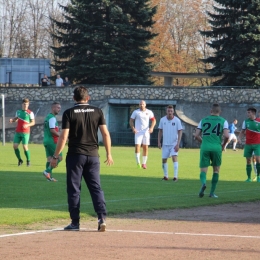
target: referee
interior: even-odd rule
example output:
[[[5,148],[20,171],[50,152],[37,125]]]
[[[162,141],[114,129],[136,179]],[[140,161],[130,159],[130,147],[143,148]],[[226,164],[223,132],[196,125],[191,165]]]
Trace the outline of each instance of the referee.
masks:
[[[85,87],[79,86],[74,89],[74,95],[73,97],[76,103],[72,108],[68,109],[63,113],[62,120],[62,130],[57,145],[56,149],[50,163],[53,168],[57,167],[58,157],[65,145],[68,138],[68,151],[66,159],[67,181],[67,186],[68,204],[71,221],[71,223],[63,229],[65,230],[78,231],[80,228],[80,203],[81,181],[82,177],[83,177],[90,193],[95,211],[98,217],[98,231],[105,231],[106,227],[105,219],[106,217],[106,206],[103,192],[100,183],[100,164],[98,152],[98,130],[99,128],[103,138],[103,142],[106,150],[106,159],[105,163],[108,165],[112,165],[113,161],[111,153],[111,141],[109,132],[101,109],[89,105],[88,102],[89,98],[88,91]]]

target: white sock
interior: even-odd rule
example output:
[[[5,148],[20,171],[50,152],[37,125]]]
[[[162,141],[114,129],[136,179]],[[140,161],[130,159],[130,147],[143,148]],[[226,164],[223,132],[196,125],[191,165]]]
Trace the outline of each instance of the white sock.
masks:
[[[149,156],[144,156],[142,157],[143,163],[144,164],[146,164],[148,157]]]
[[[137,164],[140,164],[140,153],[135,153],[135,156]]]
[[[173,164],[174,168],[174,177],[177,178],[178,178],[178,162],[174,162]]]
[[[163,163],[162,165],[164,176],[168,178],[168,164],[167,163]]]
[[[233,150],[237,149],[236,148],[236,143],[233,143]]]

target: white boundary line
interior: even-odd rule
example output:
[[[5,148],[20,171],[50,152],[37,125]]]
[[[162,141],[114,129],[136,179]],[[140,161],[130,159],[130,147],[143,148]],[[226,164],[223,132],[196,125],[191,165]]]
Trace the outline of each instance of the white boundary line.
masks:
[[[175,235],[194,236],[202,236],[217,237],[221,237],[240,238],[245,238],[260,239],[260,236],[243,235],[221,234],[216,234],[196,233],[188,233],[170,232],[150,231],[132,230],[106,230],[106,232],[113,232],[132,233],[152,234],[156,234]],[[57,231],[72,232],[70,231],[64,231],[63,228],[56,228],[58,229],[46,230],[41,230],[37,231],[25,232],[10,234],[0,235],[0,238],[11,237],[15,236],[30,235],[40,233],[44,233]],[[84,231],[96,231],[96,229],[92,229],[82,228],[79,230]],[[72,231],[75,232],[79,232],[77,231]]]

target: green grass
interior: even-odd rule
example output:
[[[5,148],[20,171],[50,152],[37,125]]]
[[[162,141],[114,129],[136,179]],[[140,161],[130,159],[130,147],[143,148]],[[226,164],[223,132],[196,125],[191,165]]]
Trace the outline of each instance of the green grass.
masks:
[[[112,152],[114,160],[114,165],[110,167],[104,166],[105,150],[102,146],[100,150],[101,162],[101,182],[105,195],[109,216],[128,212],[149,211],[163,209],[186,208],[207,205],[214,205],[228,203],[254,201],[259,199],[259,193],[260,183],[246,183],[245,162],[242,151],[235,152],[229,150],[223,154],[223,161],[216,193],[220,198],[214,199],[208,197],[212,172],[210,167],[207,178],[207,189],[204,198],[197,198],[200,187],[198,162],[199,158],[199,149],[181,149],[179,155],[179,182],[175,183],[171,182],[160,181],[163,176],[161,165],[161,151],[156,148],[149,148],[148,170],[137,169],[134,154],[134,147],[113,147]],[[42,174],[45,167],[45,153],[42,145],[30,144],[32,166],[27,168],[24,163],[21,167],[17,167],[17,160],[12,148],[12,144],[9,143],[0,147],[1,162],[0,175],[0,225],[21,225],[58,219],[68,219],[66,184],[65,161],[61,162],[58,168],[53,171],[53,176],[59,180],[55,183],[46,181]],[[82,182],[81,207],[81,217],[85,219],[95,215],[91,200],[86,185]],[[172,164],[169,158],[169,174],[172,180],[173,175]],[[26,157],[21,152],[23,159]],[[62,153],[66,155],[66,150]]]

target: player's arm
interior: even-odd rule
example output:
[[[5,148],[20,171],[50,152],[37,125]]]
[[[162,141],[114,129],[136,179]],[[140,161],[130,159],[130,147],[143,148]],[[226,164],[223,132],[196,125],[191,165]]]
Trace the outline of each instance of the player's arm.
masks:
[[[28,127],[30,127],[35,125],[35,119],[31,119],[30,121],[31,122],[25,125]]]
[[[99,125],[99,128],[103,138],[103,142],[106,150],[106,158],[105,163],[110,166],[111,165],[113,164],[113,160],[111,152],[111,138],[108,130],[106,125]]]
[[[163,133],[162,129],[159,129],[158,134],[158,147],[160,150],[162,146],[161,142],[163,134]]]
[[[51,128],[50,131],[53,136],[55,136],[59,137],[60,136],[59,132],[57,132],[55,128]]]
[[[134,126],[134,120],[135,119],[131,118],[130,117],[129,124],[133,132],[134,133],[138,132],[137,131]]]
[[[237,140],[239,141],[237,142],[241,144],[242,143],[242,139],[245,135],[246,131],[246,129],[242,129],[239,134]]]
[[[156,120],[154,116],[152,119],[151,117],[152,124],[151,122],[151,127],[149,129],[149,133],[152,133],[154,128],[156,124]]]
[[[11,123],[13,123],[17,121],[18,119],[18,117],[13,117],[15,118],[10,118],[9,121]]]
[[[59,155],[62,151],[63,150],[65,145],[68,138],[69,133],[69,129],[62,129],[61,133],[58,140],[56,147],[56,149],[52,158],[51,159],[50,164],[52,168],[55,168],[57,166]]]
[[[222,146],[222,151],[224,151],[225,147],[228,142],[229,138],[229,129],[223,129],[223,134],[224,140]]]
[[[183,130],[181,129],[179,130],[178,131],[178,140],[176,146],[174,148],[176,152],[178,152],[181,140],[182,136],[182,134]]]
[[[241,144],[243,142],[241,141],[244,136],[245,136],[246,132],[246,128],[245,121],[243,121],[242,128],[239,134],[237,140],[239,141],[237,142]]]
[[[200,144],[202,141],[201,134],[202,130],[198,128],[197,127],[195,134],[194,133],[194,137]]]

